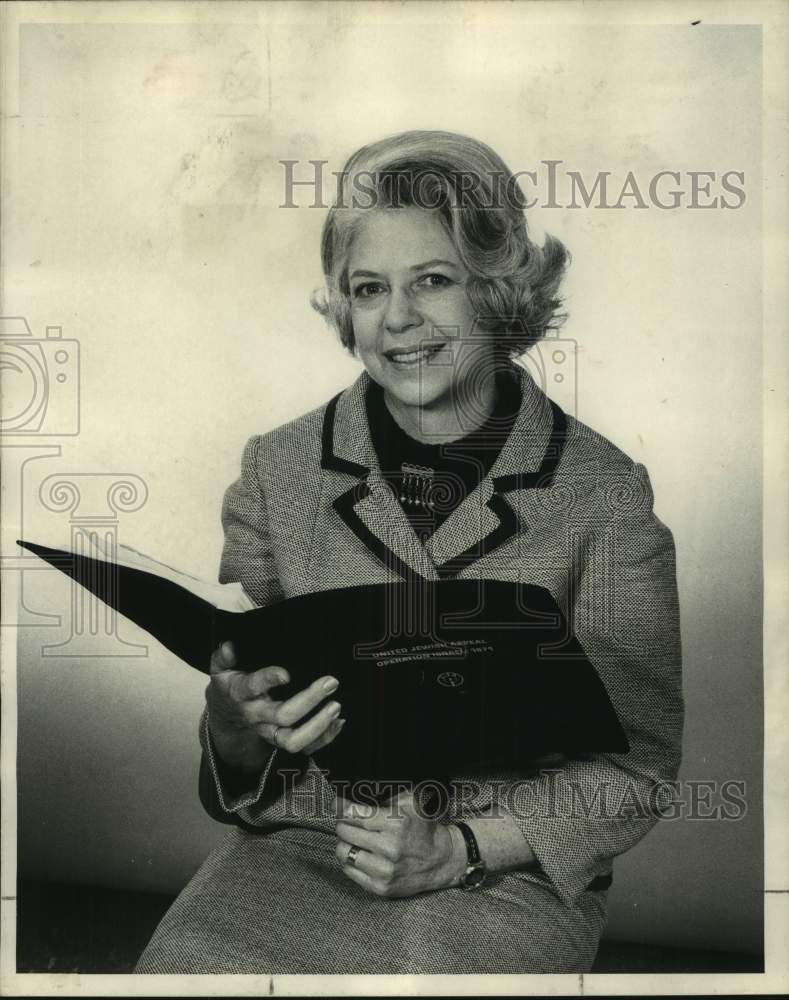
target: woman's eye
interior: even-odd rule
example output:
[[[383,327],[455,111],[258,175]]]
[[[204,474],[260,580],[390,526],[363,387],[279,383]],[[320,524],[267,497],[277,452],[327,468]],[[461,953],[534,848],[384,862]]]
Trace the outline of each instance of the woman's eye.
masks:
[[[452,280],[445,275],[438,273],[431,273],[420,278],[419,284],[425,287],[432,288],[442,288],[452,284]]]
[[[368,282],[355,287],[353,294],[353,298],[369,298],[379,293],[383,288],[382,284],[375,282]]]

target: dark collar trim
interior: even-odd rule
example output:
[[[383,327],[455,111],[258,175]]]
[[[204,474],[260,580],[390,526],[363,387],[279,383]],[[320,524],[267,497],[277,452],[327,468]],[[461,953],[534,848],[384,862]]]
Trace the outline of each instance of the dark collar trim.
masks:
[[[494,493],[487,502],[487,506],[499,518],[499,525],[490,533],[474,543],[468,549],[437,567],[437,571],[441,579],[454,577],[463,569],[490,553],[511,538],[518,531],[518,519],[506,499]]]
[[[494,493],[486,504],[498,518],[499,524],[492,532],[477,541],[465,551],[435,568],[440,579],[454,576],[513,537],[519,529],[518,517],[501,494],[518,489],[550,488],[561,459],[567,436],[567,419],[560,407],[550,400],[553,418],[553,425],[540,468],[535,472],[493,477]],[[327,404],[322,431],[322,468],[359,477],[362,481],[355,484],[335,500],[333,505],[340,517],[366,547],[389,569],[407,581],[427,579],[393,552],[362,520],[355,511],[355,505],[370,494],[366,478],[371,470],[367,466],[341,458],[333,452],[335,416],[340,393]]]
[[[369,486],[364,482],[353,486],[334,501],[333,505],[340,517],[366,547],[389,569],[398,574],[407,582],[427,579],[403,560],[386,545],[383,540],[372,532],[355,511],[355,505],[371,493]]]
[[[553,417],[553,425],[540,468],[533,472],[493,477],[493,483],[496,493],[503,493],[521,489],[539,489],[551,487],[566,443],[567,431],[567,418],[562,409],[550,399]]]
[[[337,405],[342,392],[336,395],[327,405],[324,417],[322,431],[321,466],[325,470],[330,470],[365,478],[372,471],[367,466],[341,458],[334,453],[334,429]]]

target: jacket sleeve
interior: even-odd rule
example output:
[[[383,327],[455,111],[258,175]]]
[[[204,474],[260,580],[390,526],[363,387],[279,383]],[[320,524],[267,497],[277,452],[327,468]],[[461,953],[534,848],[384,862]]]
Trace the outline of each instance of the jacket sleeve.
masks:
[[[320,774],[313,762],[302,755],[292,755],[283,750],[274,750],[262,774],[251,776],[224,763],[217,754],[212,742],[207,709],[201,715],[199,736],[202,752],[199,783],[200,799],[208,814],[218,821],[244,826],[265,827],[285,818],[296,806],[290,800],[296,791],[296,804],[304,798],[302,785],[305,779],[315,783]],[[227,489],[223,500],[222,521],[225,537],[219,572],[220,583],[240,582],[249,596],[260,606],[275,603],[283,598],[270,538],[264,492],[258,477],[262,438],[255,436],[248,441],[243,452],[240,477]]]
[[[638,465],[629,481],[605,484],[596,492],[595,513],[570,553],[571,579],[575,582],[568,615],[576,635],[604,683],[630,743],[628,754],[597,755],[544,770],[528,781],[513,781],[511,775],[488,782],[481,798],[507,808],[530,845],[543,871],[565,903],[572,906],[594,877],[611,871],[611,859],[636,844],[656,822],[679,768],[683,718],[679,618],[673,537],[652,511],[653,494],[645,467]]]
[[[206,709],[201,716],[199,734],[202,751],[199,780],[199,793],[202,804],[208,815],[219,822],[236,825],[253,832],[260,832],[280,826],[288,826],[306,821],[310,825],[321,824],[332,830],[336,798],[323,773],[312,758],[291,754],[276,748],[263,771],[258,775],[250,776],[224,763],[215,751],[208,724],[208,714]]]
[[[227,488],[224,498],[221,517],[224,534],[224,545],[220,562],[219,579],[221,583],[240,582],[248,595],[261,607],[283,599],[271,542],[264,492],[258,477],[262,438],[254,435],[247,443],[243,452],[240,477]]]

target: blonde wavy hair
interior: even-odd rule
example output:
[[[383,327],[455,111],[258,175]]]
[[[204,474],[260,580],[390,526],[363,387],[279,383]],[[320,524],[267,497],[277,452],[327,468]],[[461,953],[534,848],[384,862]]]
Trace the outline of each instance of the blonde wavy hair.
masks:
[[[312,305],[337,332],[344,347],[355,353],[347,263],[354,234],[366,211],[414,206],[437,212],[470,276],[465,289],[478,318],[478,328],[494,333],[501,348],[513,357],[521,354],[564,321],[558,290],[570,257],[562,242],[548,234],[542,247],[530,241],[525,215],[526,201],[515,177],[497,153],[480,141],[457,133],[441,131],[410,131],[388,137],[358,150],[348,160],[339,179],[337,201],[330,209],[322,231],[321,255],[326,287],[313,294]]]

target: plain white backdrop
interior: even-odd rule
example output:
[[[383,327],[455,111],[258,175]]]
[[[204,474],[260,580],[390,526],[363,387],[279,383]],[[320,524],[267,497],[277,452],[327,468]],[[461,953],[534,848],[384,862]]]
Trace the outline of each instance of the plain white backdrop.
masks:
[[[549,231],[564,241],[574,257],[565,288],[569,319],[561,335],[578,343],[578,415],[650,470],[658,516],[672,528],[677,546],[687,701],[684,780],[745,781],[748,813],[740,822],[665,822],[617,865],[609,934],[624,939],[733,950],[759,950],[762,914],[761,403],[761,31],[755,26],[690,25],[549,23],[530,5],[426,5],[163,5],[134,14],[125,4],[81,7],[80,18],[44,4],[18,27],[18,68],[6,80],[3,313],[26,318],[37,338],[53,323],[80,342],[81,431],[59,441],[62,456],[31,463],[22,501],[26,533],[42,542],[68,539],[69,518],[41,508],[37,486],[50,473],[136,474],[148,485],[147,502],[119,520],[120,540],[196,575],[215,578],[222,544],[219,509],[247,439],[328,400],[360,371],[309,306],[309,294],[321,282],[318,243],[324,212],[310,207],[307,189],[295,194],[302,207],[285,210],[284,159],[307,177],[316,158],[336,171],[359,145],[406,128],[441,128],[465,132],[491,144],[515,170],[545,171],[544,159],[581,173],[589,186],[603,170],[617,194],[629,171],[645,186],[662,169],[679,172],[686,203],[676,209],[535,208],[529,216],[535,237]],[[31,610],[64,615],[62,629],[20,628],[21,875],[177,891],[221,834],[196,803],[197,727],[204,682],[124,622],[123,638],[149,646],[146,658],[42,658],[41,647],[68,635],[68,587],[49,574],[27,573],[24,599]],[[738,209],[688,209],[689,171],[743,172],[744,203]]]

